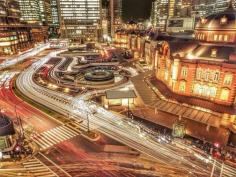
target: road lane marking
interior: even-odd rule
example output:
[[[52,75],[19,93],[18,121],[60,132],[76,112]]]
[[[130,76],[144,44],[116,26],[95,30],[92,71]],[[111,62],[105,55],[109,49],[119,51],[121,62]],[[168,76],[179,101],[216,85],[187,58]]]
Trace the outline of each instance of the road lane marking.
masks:
[[[39,146],[41,150],[44,150],[49,148],[64,141],[71,139],[76,136],[80,134],[80,133],[73,130],[69,127],[65,126],[67,125],[62,125],[47,131],[43,132],[39,134],[36,134],[36,136],[32,136],[31,139]]]

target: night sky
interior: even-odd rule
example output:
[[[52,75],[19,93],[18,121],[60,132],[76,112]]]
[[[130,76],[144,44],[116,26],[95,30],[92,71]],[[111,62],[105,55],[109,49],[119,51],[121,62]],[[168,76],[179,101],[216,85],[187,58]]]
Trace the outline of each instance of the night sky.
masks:
[[[123,0],[123,20],[126,21],[135,20],[135,21],[139,19],[148,19],[150,16],[151,6],[151,2],[154,0]]]

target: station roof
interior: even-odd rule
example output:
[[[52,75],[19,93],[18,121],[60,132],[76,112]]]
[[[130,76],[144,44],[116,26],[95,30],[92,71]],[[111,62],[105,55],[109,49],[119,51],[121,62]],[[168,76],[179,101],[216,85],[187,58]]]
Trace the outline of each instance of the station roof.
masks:
[[[130,98],[135,98],[138,96],[136,95],[134,90],[129,90],[125,91],[119,90],[110,90],[105,92],[107,100],[108,99],[115,99]]]

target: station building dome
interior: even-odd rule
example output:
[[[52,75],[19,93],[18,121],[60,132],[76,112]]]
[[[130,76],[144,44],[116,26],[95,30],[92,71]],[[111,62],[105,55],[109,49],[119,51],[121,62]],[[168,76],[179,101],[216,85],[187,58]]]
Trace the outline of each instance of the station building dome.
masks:
[[[229,6],[225,11],[210,15],[201,19],[197,24],[195,30],[195,38],[200,41],[210,42],[219,43],[235,43],[236,41],[236,11],[233,7],[231,2]]]

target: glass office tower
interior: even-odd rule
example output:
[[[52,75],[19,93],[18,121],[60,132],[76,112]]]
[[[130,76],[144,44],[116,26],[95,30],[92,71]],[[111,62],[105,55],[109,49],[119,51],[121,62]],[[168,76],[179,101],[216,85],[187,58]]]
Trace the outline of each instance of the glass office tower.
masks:
[[[216,13],[224,11],[229,5],[229,3],[233,3],[232,4],[235,9],[236,5],[236,1],[234,0],[232,0],[232,2],[229,0],[216,0],[215,10],[214,13]]]
[[[59,26],[59,20],[58,7],[57,0],[51,0],[51,9],[52,23],[53,26]]]
[[[0,58],[3,56],[16,54],[21,51],[26,50],[32,47],[33,42],[31,37],[30,28],[29,28],[24,24],[20,23],[20,11],[19,4],[17,0],[0,0]]]
[[[61,31],[62,35],[71,39],[77,40],[81,42],[98,40],[100,38],[101,22],[101,4],[100,0],[59,0],[59,15],[60,19]]]
[[[41,23],[42,23],[40,11],[40,7],[39,2],[38,0],[19,0],[21,15],[21,21],[32,24]]]

